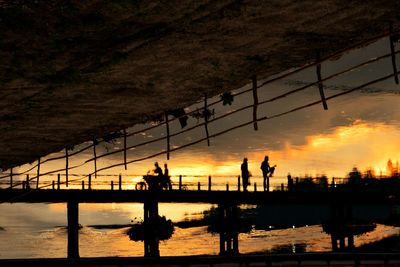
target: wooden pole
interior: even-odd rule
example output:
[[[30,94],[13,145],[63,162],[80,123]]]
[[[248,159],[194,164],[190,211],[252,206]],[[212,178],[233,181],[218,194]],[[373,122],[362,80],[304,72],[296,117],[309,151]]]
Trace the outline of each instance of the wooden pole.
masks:
[[[204,97],[204,114],[205,124],[205,128],[207,140],[207,145],[210,146],[209,132],[208,129],[208,118],[207,114],[208,116],[207,101],[207,94],[205,94]]]
[[[170,131],[169,126],[168,115],[166,111],[165,113],[166,128],[167,134],[167,160],[171,159],[170,158]]]
[[[393,26],[391,22],[389,26],[390,34],[390,39],[389,37],[390,43],[391,54],[392,66],[394,75],[394,79],[396,84],[399,84],[399,81],[397,73],[396,58],[395,54],[394,41],[393,30]]]
[[[122,190],[122,177],[120,173],[119,176],[119,190]]]
[[[202,190],[201,189],[201,186],[199,181],[198,183],[198,191]]]
[[[89,174],[88,181],[88,189],[91,190],[91,174]]]
[[[257,116],[258,99],[257,88],[257,80],[256,76],[253,76],[252,79],[252,87],[254,103],[253,108],[253,120],[254,130],[258,131]]]
[[[56,181],[52,180],[52,188],[54,191],[55,187],[55,182]]]
[[[65,171],[66,179],[66,187],[68,187],[68,179],[69,181],[68,173],[69,163],[69,159],[68,148],[65,148],[66,162],[66,167]]]
[[[29,178],[29,174],[27,174],[26,177],[26,182],[25,187],[26,189],[30,189],[30,183]]]
[[[93,146],[94,162],[94,173],[96,180],[97,178],[97,160],[96,156],[97,158],[96,153],[96,140],[97,139],[93,138]]]
[[[211,176],[209,176],[208,179],[208,191],[211,191]]]
[[[111,190],[114,190],[114,185],[112,180],[111,183]]]
[[[37,173],[36,188],[37,189],[39,188],[39,184],[40,172],[40,157],[38,158]]]
[[[57,190],[60,190],[60,181],[61,179],[60,174],[57,174]]]
[[[126,171],[127,169],[127,136],[126,129],[123,130],[124,138],[124,167]]]
[[[254,192],[258,191],[257,190],[257,185],[258,184],[254,183]]]
[[[182,188],[182,175],[179,175],[179,190],[183,189]]]
[[[86,189],[85,188],[85,184],[83,180],[82,179],[81,185],[82,183],[82,190]]]
[[[229,183],[227,183],[226,186],[226,191],[229,191]]]
[[[10,171],[10,189],[12,189],[13,183],[13,169],[11,166]]]
[[[240,192],[241,181],[240,180],[240,175],[239,174],[238,179],[237,188],[238,186],[237,190]]]
[[[322,102],[324,109],[324,110],[328,110],[328,108],[324,93],[323,88],[323,84],[321,80],[322,80],[321,70],[320,55],[319,50],[317,53],[317,59],[316,59],[318,63],[317,63],[316,67],[316,71],[318,82],[318,86]]]

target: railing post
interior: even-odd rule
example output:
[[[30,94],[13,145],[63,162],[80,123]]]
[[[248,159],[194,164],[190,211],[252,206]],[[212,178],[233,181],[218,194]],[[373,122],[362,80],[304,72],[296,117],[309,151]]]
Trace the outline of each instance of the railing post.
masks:
[[[229,183],[227,183],[226,186],[226,191],[229,191]]]
[[[111,190],[114,190],[114,185],[112,180],[111,183]]]
[[[10,189],[12,189],[13,181],[13,168],[10,168]]]
[[[25,186],[26,182],[24,181],[22,181],[22,189],[25,189]]]
[[[284,191],[284,184],[282,182],[281,187],[281,191]]]
[[[198,183],[198,191],[202,190],[201,189],[201,186],[199,181]]]
[[[88,181],[88,189],[91,190],[91,174],[89,174]]]
[[[179,175],[179,190],[183,189],[182,188],[182,175]]]
[[[54,191],[55,187],[55,182],[56,181],[52,180],[52,188]]]
[[[122,177],[120,173],[119,176],[119,190],[122,190]]]
[[[29,178],[29,174],[26,175],[26,180],[25,189],[29,190],[30,189]]]
[[[82,190],[86,189],[85,188],[85,183],[82,179],[81,185],[82,183]]]
[[[254,192],[257,192],[257,185],[258,184],[254,183]]]
[[[57,190],[60,190],[60,174],[57,174]]]
[[[211,176],[209,176],[208,179],[208,191],[211,191]]]
[[[240,193],[241,180],[240,182],[240,174],[238,177],[237,188],[237,189]]]

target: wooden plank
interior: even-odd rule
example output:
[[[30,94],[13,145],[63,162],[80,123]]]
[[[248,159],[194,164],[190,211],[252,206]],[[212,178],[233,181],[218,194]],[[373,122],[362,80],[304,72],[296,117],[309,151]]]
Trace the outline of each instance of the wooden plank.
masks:
[[[165,113],[166,128],[167,134],[167,160],[171,159],[170,158],[170,131],[169,126],[168,115],[166,111]]]
[[[254,102],[253,105],[253,122],[254,130],[258,131],[257,116],[258,99],[257,88],[257,80],[256,76],[253,76],[252,79],[252,86],[253,98]]]
[[[390,32],[390,36],[389,39],[390,43],[391,57],[393,71],[394,75],[394,79],[396,84],[399,84],[399,79],[397,73],[397,69],[395,53],[394,42],[393,26],[394,25],[390,24],[390,29],[389,27]]]
[[[316,62],[317,60],[316,71],[318,81],[318,85],[319,91],[321,98],[324,110],[328,110],[328,108],[324,93],[323,88],[322,78],[321,71],[320,53],[318,51],[317,53],[317,57]]]
[[[207,94],[205,94],[204,99],[204,113],[205,125],[204,123],[205,128],[207,141],[207,145],[210,146],[210,141],[208,127],[208,119],[207,112],[208,114],[207,99]]]

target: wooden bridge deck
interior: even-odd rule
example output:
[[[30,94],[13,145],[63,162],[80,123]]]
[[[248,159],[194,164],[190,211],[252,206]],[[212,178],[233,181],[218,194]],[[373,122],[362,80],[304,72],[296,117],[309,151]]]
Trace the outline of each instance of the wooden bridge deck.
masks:
[[[327,191],[303,191],[299,192],[289,191],[257,192],[221,191],[212,191],[202,190],[196,191],[182,190],[160,191],[155,192],[134,190],[44,190],[0,189],[0,203],[8,202],[11,203],[17,202],[34,203],[55,203],[73,201],[81,203],[142,203],[150,199],[160,202],[181,203],[212,203],[216,204],[220,203],[243,204],[317,204],[343,203],[358,204],[400,204],[400,192],[394,192],[380,191],[372,192],[362,191],[358,192],[329,190]]]

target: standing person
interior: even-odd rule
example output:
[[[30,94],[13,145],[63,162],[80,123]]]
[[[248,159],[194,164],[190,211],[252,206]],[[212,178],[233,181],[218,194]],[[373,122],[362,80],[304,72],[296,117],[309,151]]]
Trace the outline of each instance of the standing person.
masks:
[[[164,182],[166,187],[167,185],[167,189],[172,190],[172,184],[169,176],[169,172],[166,162],[164,165]]]
[[[269,157],[267,156],[265,156],[264,160],[261,164],[261,168],[263,176],[264,190],[265,191],[266,189],[269,193],[269,178],[270,168],[271,168],[269,164]]]
[[[165,177],[169,177],[169,171],[167,167],[167,165],[165,162],[164,167],[164,175]]]
[[[244,157],[243,162],[241,165],[242,181],[243,185],[243,189],[246,193],[247,189],[248,184],[249,186],[249,175],[247,158],[245,158]]]

